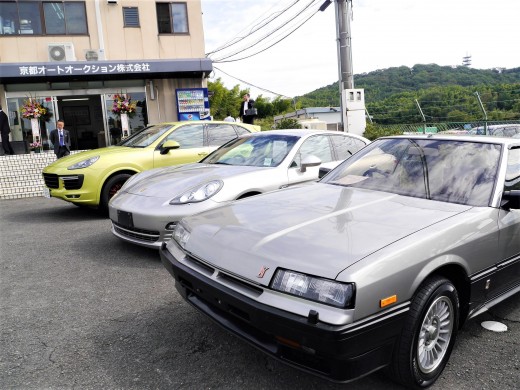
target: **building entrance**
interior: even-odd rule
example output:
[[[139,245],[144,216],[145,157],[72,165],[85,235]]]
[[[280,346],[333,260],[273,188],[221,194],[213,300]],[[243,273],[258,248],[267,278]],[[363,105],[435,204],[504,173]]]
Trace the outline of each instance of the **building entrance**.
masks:
[[[65,129],[69,130],[71,137],[71,150],[78,150],[93,149],[106,146],[102,107],[100,95],[86,95],[84,96],[75,96],[57,97],[57,104],[60,118],[65,121]]]
[[[147,105],[144,90],[140,88],[128,88],[129,91],[117,92],[113,90],[83,90],[83,94],[77,94],[75,90],[57,92],[51,91],[39,92],[37,96],[35,92],[14,92],[7,96],[7,110],[11,131],[12,142],[27,144],[27,150],[33,142],[39,141],[44,150],[53,149],[49,139],[50,132],[56,128],[56,121],[60,119],[65,121],[65,129],[69,130],[71,137],[71,150],[80,150],[93,149],[117,144],[122,139],[122,125],[120,115],[113,112],[115,96],[123,94],[135,104],[135,111],[128,115],[128,126],[129,134],[135,133],[148,125]],[[45,108],[45,114],[37,118],[37,133],[34,132],[34,125],[30,119],[24,116],[25,107],[35,102]],[[85,92],[94,92],[86,95]]]

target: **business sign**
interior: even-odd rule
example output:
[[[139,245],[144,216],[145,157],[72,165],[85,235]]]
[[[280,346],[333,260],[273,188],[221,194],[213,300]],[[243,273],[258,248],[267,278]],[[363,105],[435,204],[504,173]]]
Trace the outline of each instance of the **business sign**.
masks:
[[[174,73],[200,73],[209,74],[212,70],[212,64],[211,60],[204,58],[199,59],[161,60],[149,60],[141,61],[137,60],[113,61],[74,61],[35,63],[4,63],[0,64],[0,81],[5,84],[9,79],[48,78],[54,79],[59,78],[103,76],[109,77],[113,76],[140,75],[151,77],[155,74],[162,75]]]

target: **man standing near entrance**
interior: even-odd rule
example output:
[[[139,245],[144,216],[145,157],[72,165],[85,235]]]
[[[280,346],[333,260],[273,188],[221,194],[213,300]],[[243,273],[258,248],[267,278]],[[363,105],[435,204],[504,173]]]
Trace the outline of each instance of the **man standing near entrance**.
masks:
[[[57,129],[52,130],[50,134],[50,140],[54,147],[54,152],[58,159],[62,157],[70,155],[70,147],[71,145],[70,140],[70,136],[69,131],[64,129],[64,120],[57,120]]]
[[[7,114],[2,110],[2,106],[0,106],[0,126],[1,140],[5,155],[13,155],[15,154],[13,149],[10,143],[9,137],[9,133],[11,132],[8,120]]]

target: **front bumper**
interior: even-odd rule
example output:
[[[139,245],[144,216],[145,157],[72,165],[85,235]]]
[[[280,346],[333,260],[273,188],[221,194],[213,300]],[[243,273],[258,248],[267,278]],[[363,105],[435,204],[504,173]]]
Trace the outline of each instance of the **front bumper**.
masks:
[[[307,318],[274,308],[260,303],[216,282],[203,274],[212,270],[204,270],[204,265],[200,265],[202,273],[176,260],[164,244],[160,251],[161,260],[176,282],[176,288],[185,300],[229,331],[239,336],[264,352],[290,365],[333,381],[347,382],[368,374],[389,364],[391,360],[395,342],[401,331],[408,309],[391,311],[364,321],[340,326],[318,322],[314,324]]]
[[[72,173],[68,171],[65,173],[52,172],[44,171],[43,174],[45,185],[49,190],[51,196],[70,202],[90,206],[98,206],[98,191],[97,186],[92,184],[93,179],[83,173]]]
[[[203,202],[183,205],[169,205],[170,198],[160,198],[132,195],[134,194],[122,193],[113,197],[109,204],[109,217],[112,223],[112,233],[120,239],[133,244],[155,249],[159,249],[163,243],[171,239],[175,224],[185,216],[195,214],[216,207],[218,203],[208,200]]]

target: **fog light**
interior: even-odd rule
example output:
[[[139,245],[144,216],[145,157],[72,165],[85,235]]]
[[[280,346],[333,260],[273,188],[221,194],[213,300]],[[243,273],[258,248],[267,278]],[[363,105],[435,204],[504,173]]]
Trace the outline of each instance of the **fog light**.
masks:
[[[172,232],[175,228],[177,224],[177,222],[171,222],[167,224],[165,228],[167,230],[171,230]]]

